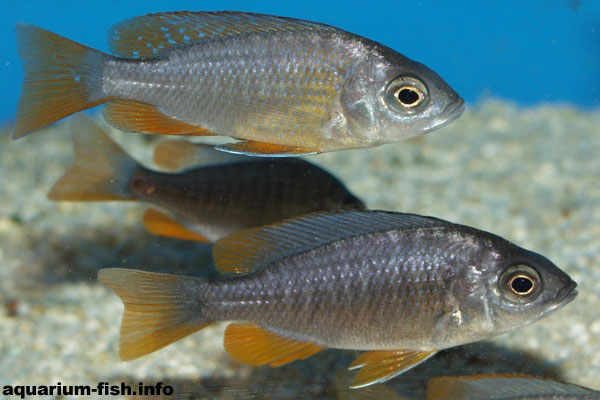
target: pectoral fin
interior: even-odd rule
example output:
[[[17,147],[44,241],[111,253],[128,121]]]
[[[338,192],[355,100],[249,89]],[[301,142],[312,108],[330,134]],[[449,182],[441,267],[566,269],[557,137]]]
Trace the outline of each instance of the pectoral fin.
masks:
[[[268,364],[273,367],[281,366],[294,361],[307,358],[327,348],[308,342],[304,342],[277,334],[255,324],[246,324],[232,323],[226,328],[224,343],[226,351],[235,359],[240,362],[253,365],[261,365]]]
[[[351,386],[352,389],[360,388],[377,383],[382,383],[412,368],[436,354],[437,350],[424,351],[416,350],[399,350],[395,351],[372,351],[364,353],[357,357],[348,368],[351,370],[360,369],[353,379]]]
[[[170,216],[158,210],[150,208],[145,211],[143,218],[143,224],[145,229],[149,232],[155,235],[171,237],[179,239],[210,243],[211,240],[200,234],[188,228]]]
[[[250,156],[269,157],[282,157],[319,154],[319,152],[313,149],[298,147],[280,145],[268,143],[249,141],[241,141],[217,146],[215,149],[230,153]]]

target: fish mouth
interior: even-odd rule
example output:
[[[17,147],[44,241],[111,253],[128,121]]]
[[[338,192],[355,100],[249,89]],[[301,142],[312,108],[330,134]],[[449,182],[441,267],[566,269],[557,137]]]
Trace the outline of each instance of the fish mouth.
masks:
[[[447,106],[440,114],[435,124],[431,126],[431,130],[435,129],[439,129],[449,124],[455,120],[462,115],[465,109],[465,103],[464,98],[458,97],[458,99],[452,103]]]
[[[575,288],[577,287],[577,282],[571,281],[568,286],[562,289],[558,296],[552,311],[555,311],[561,309],[569,303],[577,296],[578,292]]]

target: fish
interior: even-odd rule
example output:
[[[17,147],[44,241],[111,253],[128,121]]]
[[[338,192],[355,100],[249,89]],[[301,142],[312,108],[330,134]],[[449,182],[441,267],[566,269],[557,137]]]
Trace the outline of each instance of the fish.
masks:
[[[445,376],[433,378],[429,381],[427,388],[427,400],[595,400],[600,399],[600,392],[581,386],[559,382],[537,376],[512,373],[504,373],[502,374],[487,374],[463,376]],[[376,384],[363,388],[353,390],[349,388],[349,375],[341,367],[335,373],[335,386],[338,400],[376,400],[381,399],[410,400],[384,384]]]
[[[154,170],[144,167],[131,157],[90,118],[82,114],[74,117],[71,124],[75,155],[72,167],[57,181],[48,194],[49,199],[56,201],[97,201],[130,200],[141,202],[153,206],[144,213],[143,222],[146,229],[153,234],[203,242],[212,242],[240,230],[261,226],[315,211],[345,209],[365,209],[363,202],[352,194],[336,177],[313,163],[297,158],[256,158],[220,152],[209,146],[197,145],[185,141],[165,140],[155,148],[154,161],[167,171]]]
[[[488,374],[482,375],[451,377],[440,377],[429,380],[427,400],[587,400],[600,399],[600,392],[587,388],[571,384],[559,382],[534,376],[514,374]]]
[[[265,226],[238,232],[216,242],[212,248],[214,262],[223,279],[206,279],[117,268],[101,269],[98,279],[120,296],[125,308],[122,322],[119,354],[122,360],[131,360],[155,351],[216,321],[234,321],[225,328],[224,349],[237,361],[253,365],[279,366],[314,355],[328,348],[364,351],[348,367],[357,371],[350,387],[359,388],[386,381],[429,359],[440,350],[489,338],[533,322],[563,307],[577,296],[576,283],[548,259],[490,233],[432,217],[386,211],[350,210],[314,213]]]
[[[460,116],[464,109],[464,100],[433,70],[379,43],[325,24],[269,15],[227,11],[223,12],[167,12],[136,17],[117,24],[109,31],[109,45],[112,55],[87,47],[39,27],[26,24],[16,25],[17,39],[25,75],[13,136],[17,139],[76,112],[106,103],[103,112],[106,122],[123,131],[176,135],[216,135],[229,136],[239,140],[219,146],[219,150],[249,155],[288,156],[376,146],[415,137],[445,126]]]

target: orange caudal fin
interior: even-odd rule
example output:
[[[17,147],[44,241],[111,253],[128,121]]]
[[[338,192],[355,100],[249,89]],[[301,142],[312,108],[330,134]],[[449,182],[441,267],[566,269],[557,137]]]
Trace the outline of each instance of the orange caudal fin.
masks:
[[[97,125],[88,117],[84,115],[78,115],[72,120],[73,139],[75,156],[72,166],[55,184],[47,196],[52,200],[59,201],[94,201],[117,200],[130,200],[130,181],[133,175],[142,167],[134,160]]]
[[[204,280],[200,278],[154,273],[128,269],[113,268],[99,270],[98,279],[105,285],[114,290],[124,303],[125,310],[122,322],[119,354],[121,359],[125,361],[134,359],[156,351],[213,323],[203,319],[201,307],[197,299],[197,293],[203,290]]]
[[[34,131],[79,111],[93,107],[108,100],[102,93],[102,68],[110,56],[38,27],[20,23],[16,29],[18,46],[24,69],[24,82],[18,108],[15,128],[13,134],[13,139],[18,139]]]

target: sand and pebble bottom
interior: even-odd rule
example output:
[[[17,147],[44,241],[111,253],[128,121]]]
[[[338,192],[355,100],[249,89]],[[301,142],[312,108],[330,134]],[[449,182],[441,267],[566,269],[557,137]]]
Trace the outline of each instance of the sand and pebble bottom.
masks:
[[[579,283],[579,296],[566,308],[534,324],[490,340],[445,351],[388,383],[390,387],[415,399],[423,398],[427,380],[433,376],[502,372],[535,374],[600,389],[600,112],[585,112],[569,107],[551,106],[523,110],[502,102],[490,101],[468,109],[464,116],[446,128],[414,140],[369,149],[325,154],[309,158],[340,177],[370,208],[401,211],[434,216],[487,230],[547,256]],[[0,139],[1,198],[0,224],[0,385],[52,384],[95,385],[100,381],[154,384],[158,380],[172,385],[186,398],[330,398],[335,396],[334,371],[349,364],[356,352],[328,350],[306,360],[278,368],[240,366],[225,353],[222,344],[224,324],[216,324],[151,355],[129,362],[120,362],[117,353],[122,304],[116,295],[95,280],[99,268],[118,266],[164,272],[203,274],[210,264],[210,246],[156,237],[145,232],[139,222],[145,206],[131,202],[93,203],[55,203],[46,199],[46,192],[71,163],[72,151],[68,122],[61,122],[17,142],[9,139],[10,126],[6,126]],[[151,165],[152,148],[160,137],[110,131],[113,137],[142,162]]]

